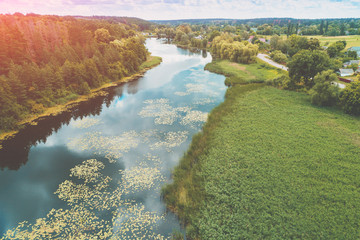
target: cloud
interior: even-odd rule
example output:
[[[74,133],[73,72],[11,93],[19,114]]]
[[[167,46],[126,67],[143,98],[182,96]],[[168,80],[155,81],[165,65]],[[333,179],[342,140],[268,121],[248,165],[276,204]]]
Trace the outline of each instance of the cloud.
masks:
[[[253,0],[150,0],[50,0],[46,1],[34,0],[0,0],[0,13],[8,13],[21,12],[26,13],[33,12],[43,14],[72,15],[98,15],[121,16],[132,16],[147,19],[173,19],[196,18],[234,18],[239,19],[250,18],[273,17],[312,18],[328,18],[351,17],[359,17],[360,7],[360,0]]]
[[[116,1],[112,0],[70,0],[70,2],[74,5],[101,5],[112,4],[116,4]]]

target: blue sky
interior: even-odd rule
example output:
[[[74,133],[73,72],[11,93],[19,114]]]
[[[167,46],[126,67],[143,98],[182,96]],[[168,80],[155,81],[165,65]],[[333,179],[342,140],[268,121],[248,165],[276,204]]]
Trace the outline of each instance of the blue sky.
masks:
[[[28,13],[32,12],[42,14],[71,15],[82,15],[89,16],[96,15],[119,16],[128,16],[137,17],[149,20],[179,19],[200,18],[234,18],[238,19],[251,18],[274,17],[311,18],[339,18],[360,17],[360,0],[44,0],[0,0],[0,13],[12,13],[17,12]]]

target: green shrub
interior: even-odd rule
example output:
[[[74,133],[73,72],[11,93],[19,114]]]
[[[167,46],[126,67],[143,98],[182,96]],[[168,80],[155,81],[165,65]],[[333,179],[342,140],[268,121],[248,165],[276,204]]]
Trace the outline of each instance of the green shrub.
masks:
[[[358,80],[357,82],[353,82],[344,89],[340,97],[341,105],[342,105],[345,112],[354,115],[360,115],[360,83]]]
[[[271,79],[270,79],[266,81],[267,85],[271,85],[278,88],[289,89],[293,89],[293,88],[291,84],[290,78],[286,75],[281,75]]]
[[[286,63],[287,61],[287,56],[285,54],[278,50],[273,51],[270,55],[270,56],[275,62],[282,63]]]
[[[315,84],[313,88],[309,92],[311,96],[311,102],[316,105],[325,106],[331,106],[336,104],[338,100],[339,96],[339,89],[338,87],[334,85],[334,83],[337,79],[337,78],[336,74],[331,70],[327,70],[317,74],[314,79]]]

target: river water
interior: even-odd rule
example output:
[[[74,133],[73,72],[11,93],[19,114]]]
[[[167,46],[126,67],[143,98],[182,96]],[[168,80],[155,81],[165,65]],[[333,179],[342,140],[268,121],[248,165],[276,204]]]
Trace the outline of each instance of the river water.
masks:
[[[168,238],[174,230],[182,231],[179,222],[173,214],[167,212],[164,204],[161,199],[161,186],[171,181],[171,171],[178,163],[190,144],[192,135],[199,131],[206,120],[207,113],[223,100],[225,91],[224,77],[203,70],[205,65],[211,61],[211,55],[204,52],[195,53],[167,44],[155,39],[147,39],[146,46],[153,55],[162,57],[163,61],[159,66],[147,72],[144,77],[109,90],[109,94],[84,103],[75,109],[55,117],[41,120],[37,126],[31,126],[24,130],[14,139],[4,143],[0,153],[0,238],[4,232],[17,226],[19,222],[28,221],[20,230],[26,230],[30,224],[36,224],[34,234],[41,234],[44,229],[51,229],[51,226],[63,224],[64,228],[88,236],[100,230],[111,232],[120,239],[153,239],[162,237]],[[48,230],[52,235],[55,230]]]

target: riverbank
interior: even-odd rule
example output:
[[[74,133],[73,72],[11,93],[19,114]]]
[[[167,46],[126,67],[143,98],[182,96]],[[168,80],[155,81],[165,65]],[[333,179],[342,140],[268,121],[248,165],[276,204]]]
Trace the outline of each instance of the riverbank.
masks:
[[[280,74],[287,74],[286,71],[273,67],[267,64],[261,60],[257,58],[257,62],[253,64],[247,64],[235,63],[228,60],[220,60],[214,61],[210,63],[205,66],[205,70],[217,73],[226,76],[225,84],[228,86],[233,86],[237,84],[262,83],[269,79],[273,79]]]
[[[0,150],[1,148],[1,142],[10,138],[14,137],[20,130],[28,125],[36,125],[39,119],[58,115],[66,111],[70,111],[81,103],[89,100],[101,95],[107,95],[106,91],[107,89],[118,85],[124,83],[136,80],[143,76],[145,72],[157,66],[161,63],[162,59],[159,57],[153,56],[149,56],[147,60],[140,66],[138,72],[128,77],[123,78],[117,81],[112,82],[105,84],[100,87],[95,89],[91,89],[89,94],[85,95],[81,95],[76,98],[71,100],[64,104],[57,105],[53,107],[46,109],[43,113],[29,116],[25,119],[19,122],[17,126],[21,129],[8,132],[4,132],[0,134]]]
[[[191,146],[173,173],[174,182],[163,189],[164,198],[169,208],[176,213],[186,226],[189,239],[225,239],[304,238],[311,239],[346,238],[350,239],[357,238],[359,233],[357,225],[360,220],[360,194],[357,190],[359,179],[360,162],[358,158],[360,151],[360,119],[345,114],[334,108],[321,108],[312,105],[307,94],[281,90],[258,83],[243,85],[247,80],[241,72],[249,71],[248,75],[254,76],[259,73],[252,72],[251,67],[243,69],[236,65],[232,66],[233,71],[237,66],[239,79],[234,77],[235,73],[229,74],[222,66],[229,66],[228,62],[220,61],[215,64],[226,76],[233,76],[232,83],[237,79],[239,84],[233,84],[227,91],[225,101],[211,112],[202,132],[194,136]]]

